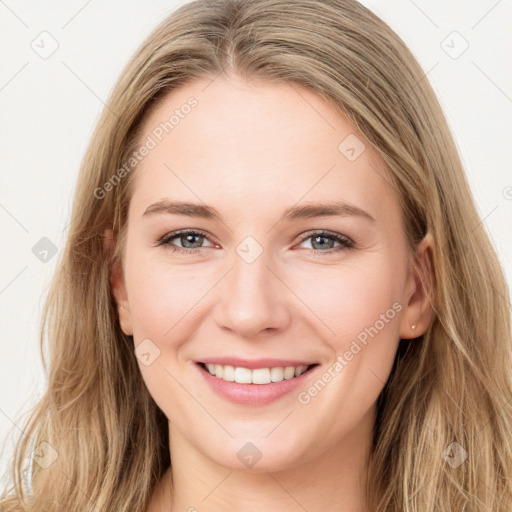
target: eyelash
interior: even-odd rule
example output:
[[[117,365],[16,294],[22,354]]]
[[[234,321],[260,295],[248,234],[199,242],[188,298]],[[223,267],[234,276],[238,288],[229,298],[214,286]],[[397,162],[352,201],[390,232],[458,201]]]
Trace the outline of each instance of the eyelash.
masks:
[[[301,243],[309,238],[320,237],[331,238],[340,243],[341,247],[334,248],[324,251],[316,249],[308,249],[310,253],[319,254],[317,253],[331,255],[340,251],[354,248],[355,244],[352,240],[342,235],[336,233],[323,230],[310,232],[302,236],[300,241]],[[185,248],[177,246],[171,243],[172,240],[186,234],[199,235],[207,239],[209,238],[206,233],[200,230],[193,229],[172,232],[165,235],[158,241],[158,246],[164,246],[173,252],[186,253],[191,253],[201,249],[203,249],[203,247],[192,249]]]

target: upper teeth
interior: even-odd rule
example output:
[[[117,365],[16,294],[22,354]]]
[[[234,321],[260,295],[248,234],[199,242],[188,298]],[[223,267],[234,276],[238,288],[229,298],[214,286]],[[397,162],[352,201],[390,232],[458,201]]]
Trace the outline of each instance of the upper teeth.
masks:
[[[206,364],[205,366],[210,374],[226,381],[250,384],[268,384],[271,382],[278,382],[298,376],[305,372],[309,366],[305,365],[294,367],[281,367],[250,369],[242,367],[234,367],[230,365]]]

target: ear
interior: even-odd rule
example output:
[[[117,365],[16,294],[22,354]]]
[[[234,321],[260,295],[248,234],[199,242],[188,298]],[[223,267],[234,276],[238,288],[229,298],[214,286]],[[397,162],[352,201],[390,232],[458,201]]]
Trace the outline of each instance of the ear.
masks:
[[[116,243],[116,239],[112,229],[106,229],[104,232],[104,240],[105,248],[112,261],[112,268],[110,278],[110,282],[111,288],[117,307],[118,316],[121,329],[126,335],[132,335],[133,333],[130,310],[129,306],[122,266],[121,265],[117,258],[113,258],[113,255]]]
[[[416,252],[417,261],[413,261],[409,271],[406,287],[407,292],[406,301],[400,324],[400,338],[407,339],[417,338],[426,332],[434,316],[433,295],[433,284],[434,280],[433,267],[433,238],[430,232],[427,234],[417,247]],[[415,326],[414,330],[411,326]]]

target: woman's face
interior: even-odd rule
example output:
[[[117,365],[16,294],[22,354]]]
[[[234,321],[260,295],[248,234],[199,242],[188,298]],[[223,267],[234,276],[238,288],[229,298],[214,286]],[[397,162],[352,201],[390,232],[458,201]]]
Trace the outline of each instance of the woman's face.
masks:
[[[196,452],[226,467],[259,471],[290,467],[317,457],[342,445],[368,443],[373,425],[376,400],[390,374],[399,338],[413,337],[415,280],[408,266],[408,255],[398,198],[389,183],[381,160],[352,126],[317,95],[294,84],[263,85],[235,78],[194,81],[168,95],[145,121],[140,162],[134,174],[134,190],[130,205],[122,275],[112,279],[122,329],[133,337],[142,376],[151,395],[170,421],[171,439],[179,439]],[[280,368],[314,365],[303,374],[290,378],[295,371]],[[225,378],[210,375],[201,363],[209,363],[214,372],[221,368]]]

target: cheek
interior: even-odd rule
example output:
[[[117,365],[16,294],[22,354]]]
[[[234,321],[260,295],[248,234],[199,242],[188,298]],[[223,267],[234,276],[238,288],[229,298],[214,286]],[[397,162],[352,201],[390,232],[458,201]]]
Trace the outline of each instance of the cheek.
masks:
[[[133,252],[131,261],[127,261],[128,293],[133,330],[134,348],[145,347],[139,349],[140,353],[150,352],[150,364],[144,364],[143,358],[139,357],[139,366],[143,380],[156,403],[171,421],[201,413],[190,405],[190,393],[195,393],[189,384],[186,391],[181,383],[186,382],[188,368],[179,365],[180,349],[193,335],[197,324],[194,320],[200,299],[205,293],[207,284],[198,275],[197,270],[187,269],[185,265],[172,265],[160,258],[149,257]]]
[[[301,271],[301,280],[298,275],[293,279],[296,292],[314,314],[307,313],[317,327],[331,355],[330,360],[325,366],[325,372],[311,388],[302,390],[303,394],[299,396],[299,404],[311,404],[320,417],[332,418],[327,428],[337,432],[349,428],[368,411],[379,395],[390,374],[399,341],[399,321],[402,309],[400,287],[403,280],[402,270],[396,261],[376,256],[356,265],[325,269],[321,272],[307,274]],[[333,406],[333,404],[343,404],[342,408]]]
[[[135,340],[144,337],[153,337],[158,340],[171,340],[176,337],[176,333],[180,331],[180,337],[184,334],[183,330],[189,326],[195,313],[195,309],[207,291],[213,287],[217,278],[216,272],[202,272],[193,265],[188,265],[171,264],[165,261],[165,258],[145,258],[141,257],[133,260],[132,267],[127,269],[132,278],[128,292]]]
[[[377,327],[379,339],[394,339],[398,329],[399,313],[404,306],[399,302],[401,297],[402,270],[391,260],[376,254],[363,259],[355,264],[319,268],[315,271],[306,272],[302,269],[288,275],[289,285],[304,302],[308,316],[317,324],[322,326],[320,332],[325,333],[325,338],[337,354],[345,351],[353,340],[358,338],[364,342],[365,336],[369,337],[368,330],[375,334],[373,327]]]

